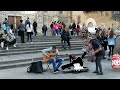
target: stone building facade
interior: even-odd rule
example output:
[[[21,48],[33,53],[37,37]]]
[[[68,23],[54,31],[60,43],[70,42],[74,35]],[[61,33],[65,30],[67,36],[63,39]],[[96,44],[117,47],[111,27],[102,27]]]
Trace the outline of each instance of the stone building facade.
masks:
[[[19,21],[22,19],[25,23],[25,21],[27,18],[28,17],[29,17],[32,24],[34,20],[36,20],[38,24],[38,28],[37,29],[39,34],[43,33],[42,32],[42,29],[41,29],[43,25],[44,24],[48,26],[48,30],[50,31],[50,25],[52,21],[59,21],[63,22],[61,21],[66,22],[64,23],[68,26],[70,24],[71,18],[70,12],[72,11],[0,11],[0,23],[3,23],[4,19],[4,18],[8,18],[9,22],[14,25],[14,28],[16,28],[19,23]]]
[[[48,26],[50,32],[50,25],[52,21],[57,21],[55,22],[59,21],[64,22],[68,28],[68,24],[69,25],[71,20],[70,15],[70,11],[38,11],[37,13],[37,17],[36,18],[38,19],[36,19],[38,23],[38,27],[40,30],[43,24],[44,24]]]
[[[101,26],[104,27],[109,28],[107,27],[112,27],[117,28],[119,26],[119,22],[115,21],[111,18],[112,16],[112,11],[105,11],[101,13],[102,12],[97,11],[95,12],[85,13],[82,11],[72,11],[72,20],[74,20],[76,22],[82,22],[79,24],[83,25],[84,22],[87,27],[92,25],[91,24],[92,22],[93,25],[91,26],[97,27]]]

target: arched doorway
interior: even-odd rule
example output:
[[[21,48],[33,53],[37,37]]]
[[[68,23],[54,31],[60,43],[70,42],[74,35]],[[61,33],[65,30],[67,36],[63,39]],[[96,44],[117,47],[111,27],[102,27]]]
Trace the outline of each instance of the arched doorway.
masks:
[[[93,27],[93,23],[91,22],[89,22],[88,25],[88,27]]]
[[[92,18],[88,18],[90,19],[87,19],[85,23],[87,25],[85,26],[93,27],[97,27],[96,21]]]
[[[92,18],[91,18],[87,19],[87,21],[85,23],[88,28],[88,30],[91,34],[95,34],[96,31],[95,28],[97,25],[96,26],[96,21]]]

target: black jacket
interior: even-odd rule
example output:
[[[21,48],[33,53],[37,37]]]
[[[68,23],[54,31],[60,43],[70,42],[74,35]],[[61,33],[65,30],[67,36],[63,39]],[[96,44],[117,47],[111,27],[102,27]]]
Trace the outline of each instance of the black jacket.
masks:
[[[42,32],[46,32],[47,30],[47,26],[44,25],[42,28]]]
[[[35,28],[37,27],[37,23],[35,21],[33,24],[34,29]]]

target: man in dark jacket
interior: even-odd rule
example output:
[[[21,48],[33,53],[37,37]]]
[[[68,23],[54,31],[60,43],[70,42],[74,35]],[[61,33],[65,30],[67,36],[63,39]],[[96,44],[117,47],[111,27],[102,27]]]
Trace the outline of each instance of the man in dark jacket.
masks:
[[[75,22],[73,22],[72,27],[73,34],[75,37],[76,33],[76,26]]]
[[[48,30],[46,25],[43,25],[42,29],[42,33],[43,33],[45,37],[46,35],[47,30]]]
[[[67,38],[67,33],[65,29],[64,28],[61,34],[61,38],[62,48],[63,46],[65,50],[66,49],[66,45],[68,37]]]
[[[96,57],[95,61],[96,65],[96,70],[92,73],[97,73],[97,75],[103,75],[102,69],[101,60],[103,56],[102,44],[101,46],[100,43],[93,39],[92,40],[91,38],[90,43],[92,46],[94,51],[93,55],[97,56]],[[101,71],[98,71],[98,67],[99,69]]]
[[[18,36],[22,37],[21,38],[21,43],[25,43],[24,38],[25,29],[25,25],[23,24],[23,20],[20,20],[20,25],[18,27],[19,31],[18,32]]]
[[[37,22],[35,21],[34,20],[33,27],[35,33],[35,37],[37,34]]]
[[[66,27],[65,23],[63,21],[62,23],[63,29],[67,28]]]

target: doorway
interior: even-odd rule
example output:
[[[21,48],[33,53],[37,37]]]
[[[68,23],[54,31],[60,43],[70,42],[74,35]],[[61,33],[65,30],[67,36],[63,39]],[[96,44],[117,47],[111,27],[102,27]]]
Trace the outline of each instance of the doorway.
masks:
[[[20,24],[20,20],[22,20],[22,16],[8,16],[8,18],[10,25],[13,25],[13,29],[17,29],[18,25]]]

